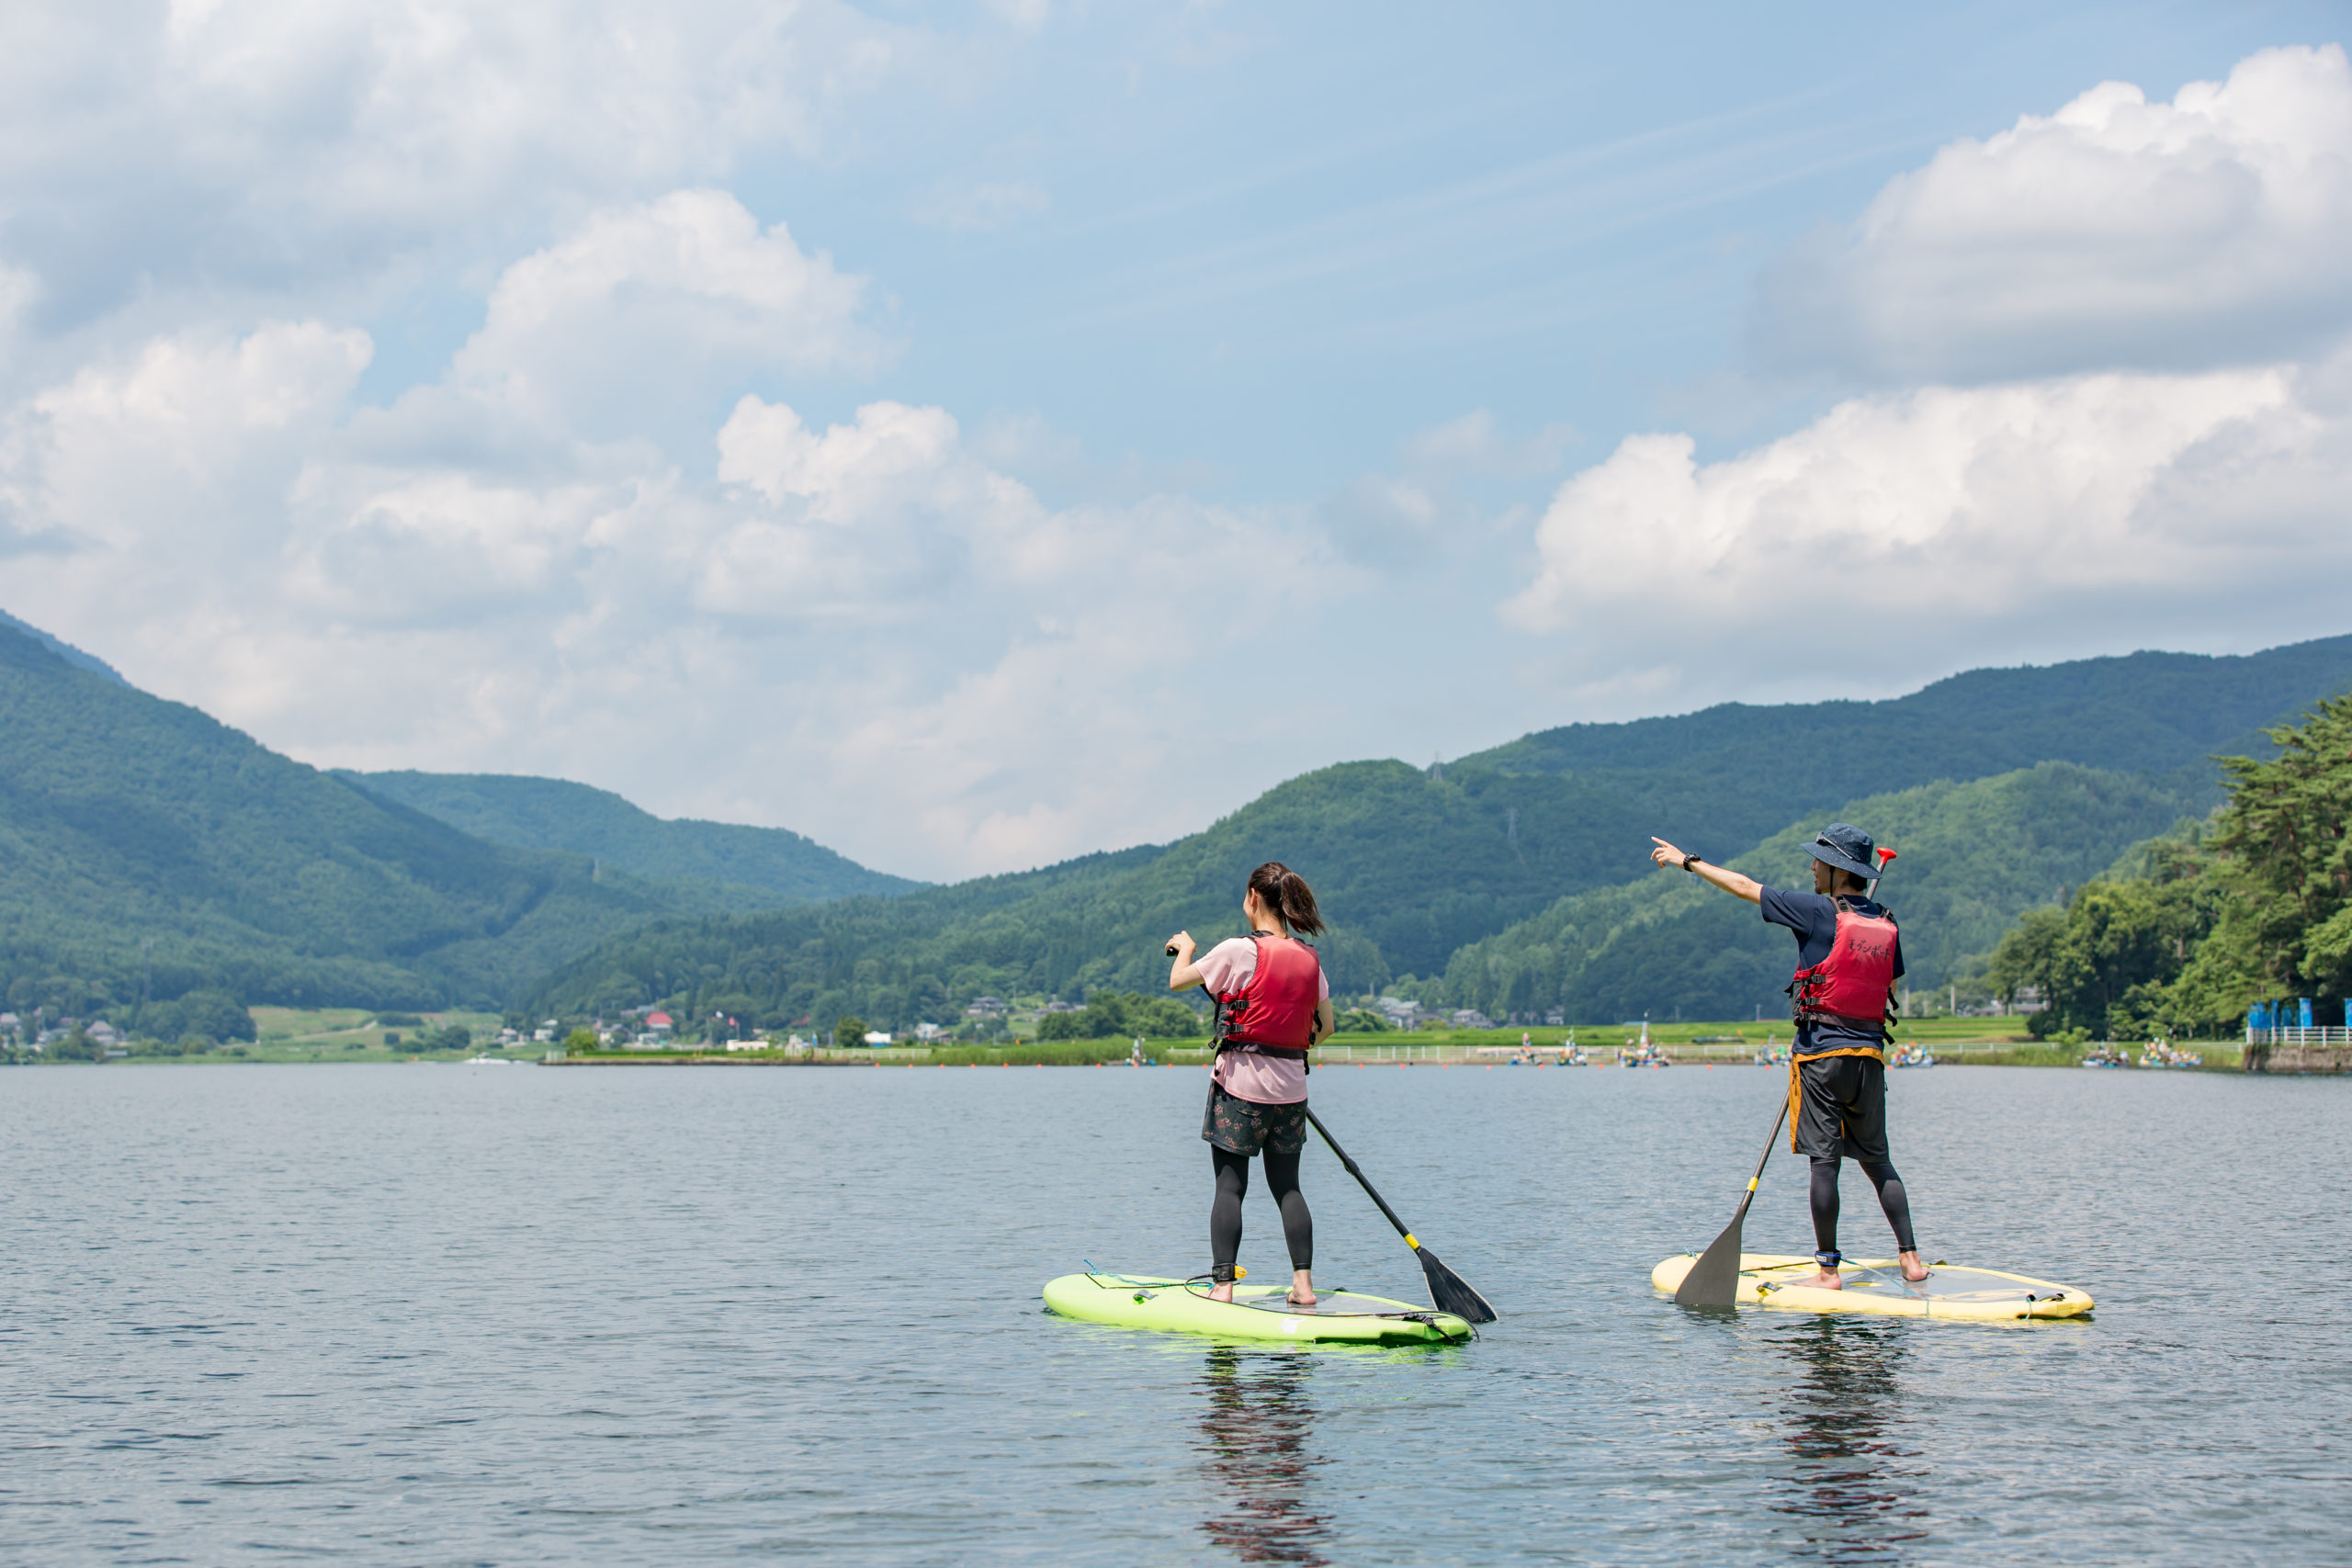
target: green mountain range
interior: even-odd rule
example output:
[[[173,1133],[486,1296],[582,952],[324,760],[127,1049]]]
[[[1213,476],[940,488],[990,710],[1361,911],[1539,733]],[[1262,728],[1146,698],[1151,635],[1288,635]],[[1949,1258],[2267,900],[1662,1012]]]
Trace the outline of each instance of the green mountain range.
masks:
[[[603,940],[657,917],[741,908],[737,889],[642,880],[582,854],[496,845],[271,751],[193,708],[151,696],[66,646],[0,626],[0,993],[15,1010],[125,1013],[195,991],[222,991],[245,1002],[420,1007],[460,1003],[503,1005],[535,977]]]
[[[0,610],[0,630],[13,631],[43,646],[69,664],[123,684],[128,684],[117,671],[94,656]]]
[[[1461,760],[1448,771],[1487,770],[1586,781],[1611,808],[1623,802],[1657,832],[1728,850],[1758,843],[1787,824],[1876,795],[1936,782],[1985,778],[2049,761],[2172,779],[2208,809],[2222,798],[2215,754],[2269,754],[2263,728],[2352,683],[2352,637],[2333,637],[2231,659],[2151,651],[2046,666],[1965,671],[1894,700],[1758,706],[1729,703],[1685,716],[1553,728]]]
[[[1430,771],[1389,761],[1344,763],[1297,777],[1188,839],[941,888],[869,872],[786,831],[657,819],[607,793],[554,780],[396,773],[334,775],[282,758],[193,709],[151,697],[55,639],[0,626],[0,984],[11,1002],[74,1010],[214,989],[245,1000],[412,1007],[469,1001],[579,1012],[658,1001],[775,1021],[852,1010],[884,1027],[951,1013],[975,995],[1153,988],[1164,937],[1181,925],[1207,939],[1238,931],[1240,881],[1260,860],[1283,859],[1310,878],[1336,925],[1324,948],[1336,987],[1351,995],[1411,981],[1425,998],[1505,1011],[1746,1013],[1777,993],[1774,935],[1692,905],[1644,858],[1654,831],[1710,855],[1775,867],[1795,834],[1838,814],[1864,821],[1905,854],[1888,897],[1905,917],[1916,976],[1941,976],[1996,939],[2001,925],[2178,817],[2202,815],[2220,796],[2214,752],[2268,750],[2258,730],[2352,684],[2352,637],[2226,660],[2157,653],[1960,676],[1893,702],[1719,707],[1679,717],[1552,730]]]
[[[1934,989],[1952,981],[1967,960],[1988,952],[2025,908],[2057,901],[2198,807],[2202,795],[2142,776],[2054,762],[1962,784],[1945,781],[1848,803],[1831,816],[1863,825],[1900,853],[1880,893],[1903,927],[1907,983]],[[1780,1010],[1794,953],[1790,932],[1763,924],[1758,909],[1676,871],[1655,871],[1634,882],[1564,897],[1540,915],[1457,951],[1447,966],[1443,1000],[1500,1017],[1560,1010],[1576,1020],[1770,1017]],[[1811,889],[1810,860],[1804,851],[1821,823],[1796,823],[1726,864],[1772,886]]]
[[[2007,919],[2104,867],[2131,844],[2221,799],[2216,750],[2268,751],[2260,728],[2352,683],[2352,637],[2234,659],[2155,654],[1964,676],[1887,703],[1718,708],[1679,718],[1561,730],[1424,773],[1396,762],[1348,763],[1293,779],[1212,828],[1174,844],[906,896],[885,908],[861,901],[737,919],[662,922],[583,954],[532,994],[534,1010],[587,1011],[657,1000],[780,1021],[850,1011],[883,1025],[935,1018],[977,995],[1149,988],[1164,976],[1161,939],[1181,925],[1204,939],[1238,932],[1238,891],[1250,865],[1279,857],[1310,879],[1336,929],[1322,945],[1336,990],[1354,995],[1418,976],[1425,999],[1501,1010],[1745,1015],[1777,995],[1784,956],[1744,905],[1690,913],[1661,897],[1645,858],[1653,831],[1719,859],[1788,847],[1838,815],[1870,822],[1895,847],[1915,835],[1903,876],[1917,978],[1939,980],[1996,940]],[[1908,733],[1926,762],[1888,739]],[[2096,767],[2110,752],[2132,767]]]
[[[567,851],[659,885],[682,885],[696,899],[730,891],[742,908],[863,896],[891,896],[923,885],[867,869],[790,830],[655,817],[613,793],[564,780],[516,775],[344,772],[336,775],[379,797],[416,810],[481,840],[518,848]]]

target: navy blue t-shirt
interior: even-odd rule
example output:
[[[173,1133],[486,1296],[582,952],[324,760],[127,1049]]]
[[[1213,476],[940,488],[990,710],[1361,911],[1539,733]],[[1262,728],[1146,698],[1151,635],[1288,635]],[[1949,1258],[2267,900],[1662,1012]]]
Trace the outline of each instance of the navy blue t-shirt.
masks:
[[[1767,922],[1789,928],[1799,943],[1798,969],[1811,967],[1827,958],[1835,943],[1837,905],[1831,897],[1810,892],[1791,892],[1767,886],[1759,888],[1760,917]],[[1881,1043],[1879,1037],[1844,1025],[1826,1022],[1798,1026],[1796,1036],[1796,1052]],[[1867,917],[1882,917],[1886,911],[1874,901],[1848,896],[1847,904],[1853,912]],[[1894,957],[1893,975],[1899,978],[1905,971],[1898,931]]]

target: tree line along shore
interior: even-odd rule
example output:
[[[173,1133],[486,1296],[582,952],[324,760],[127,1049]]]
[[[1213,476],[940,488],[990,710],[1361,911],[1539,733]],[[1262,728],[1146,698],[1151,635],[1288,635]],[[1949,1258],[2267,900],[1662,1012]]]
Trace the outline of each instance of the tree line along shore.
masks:
[[[950,1066],[1120,1066],[1138,1057],[1153,1066],[1204,1066],[1209,1058],[1208,1043],[1201,1036],[1121,1035],[1055,1040],[1012,1036],[988,1043],[949,1039],[875,1046],[812,1043],[795,1050],[787,1038],[683,1042],[656,1048],[583,1042],[573,1029],[547,1041],[527,1037],[501,1042],[502,1018],[492,1014],[394,1015],[393,1024],[357,1010],[261,1010],[255,1039],[166,1052],[131,1042],[96,1054],[17,1052],[17,1062],[366,1064],[453,1062],[486,1058],[521,1063],[707,1065],[871,1064]],[[1621,1052],[1645,1038],[1642,1025],[1619,1023],[1552,1027],[1479,1029],[1429,1028],[1335,1035],[1317,1055],[1327,1067],[1366,1066],[1510,1065],[1524,1044],[1537,1065],[1556,1065],[1563,1050],[1576,1048],[1594,1066],[1617,1066]],[[1942,1065],[2073,1066],[2115,1050],[2108,1042],[2034,1041],[2023,1014],[1975,1018],[1943,1017],[1908,1021],[1896,1032],[1897,1045],[1920,1047]],[[1677,1065],[1741,1066],[1789,1047],[1789,1023],[1747,1021],[1650,1024],[1645,1036],[1657,1055]],[[2204,1042],[2194,1047],[2207,1070],[2237,1070],[2243,1058],[2238,1042]]]

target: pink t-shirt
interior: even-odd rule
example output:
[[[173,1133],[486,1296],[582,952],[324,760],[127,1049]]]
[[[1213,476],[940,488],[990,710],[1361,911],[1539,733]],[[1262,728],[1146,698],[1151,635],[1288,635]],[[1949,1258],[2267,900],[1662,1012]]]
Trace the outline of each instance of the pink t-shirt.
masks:
[[[1265,1104],[1292,1104],[1308,1098],[1305,1062],[1230,1050],[1217,1055],[1212,1079],[1237,1099]],[[1194,960],[1211,995],[1231,994],[1242,990],[1255,972],[1258,945],[1248,937],[1226,940]],[[1328,976],[1321,973],[1318,963],[1318,998],[1329,998]]]

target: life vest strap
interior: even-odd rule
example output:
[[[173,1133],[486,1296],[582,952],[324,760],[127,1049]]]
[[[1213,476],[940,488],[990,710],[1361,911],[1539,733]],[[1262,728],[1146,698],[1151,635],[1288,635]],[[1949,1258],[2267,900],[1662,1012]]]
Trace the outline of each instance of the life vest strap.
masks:
[[[1813,1010],[1805,1013],[1798,1021],[1815,1024],[1826,1023],[1884,1036],[1894,1021],[1891,1016],[1869,1018],[1822,1010]]]
[[[1217,1052],[1232,1051],[1247,1054],[1279,1057],[1305,1062],[1309,1058],[1309,1048],[1278,1045],[1261,1042],[1234,1038],[1228,1038],[1218,1042]]]

